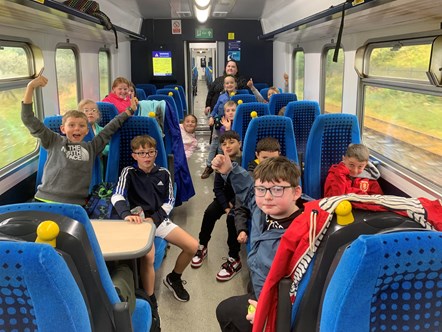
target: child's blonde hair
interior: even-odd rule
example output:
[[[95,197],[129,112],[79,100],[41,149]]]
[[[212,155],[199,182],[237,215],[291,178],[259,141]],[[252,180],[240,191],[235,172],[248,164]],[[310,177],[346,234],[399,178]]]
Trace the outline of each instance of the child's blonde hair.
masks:
[[[365,145],[361,144],[350,144],[348,148],[347,149],[345,156],[349,158],[355,158],[360,162],[368,162],[369,158],[369,151],[367,147]]]
[[[84,119],[88,124],[88,120],[86,115],[84,112],[76,110],[70,110],[65,113],[62,118],[62,124],[63,126],[66,122],[68,118],[77,118]]]
[[[232,107],[235,106],[235,110],[237,105],[235,102],[235,101],[232,100],[228,100],[224,105],[223,107],[225,111],[228,107]]]
[[[276,93],[280,93],[279,89],[275,86],[271,86],[273,87],[268,88],[268,91],[274,91]]]

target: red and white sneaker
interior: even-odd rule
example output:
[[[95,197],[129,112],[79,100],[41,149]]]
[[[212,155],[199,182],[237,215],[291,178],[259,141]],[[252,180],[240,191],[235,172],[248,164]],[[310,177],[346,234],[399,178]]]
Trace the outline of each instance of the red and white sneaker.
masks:
[[[207,246],[200,245],[199,244],[198,249],[194,257],[192,258],[191,265],[192,268],[198,268],[203,264],[203,260],[207,257],[208,251]]]
[[[226,262],[222,264],[221,269],[217,274],[215,278],[219,281],[227,281],[231,279],[241,270],[242,266],[241,262],[239,258],[236,261],[233,257],[228,257]]]

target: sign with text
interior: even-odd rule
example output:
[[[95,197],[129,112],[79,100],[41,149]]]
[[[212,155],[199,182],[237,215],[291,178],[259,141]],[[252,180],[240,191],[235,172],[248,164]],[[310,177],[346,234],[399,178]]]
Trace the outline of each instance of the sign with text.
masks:
[[[172,34],[182,34],[182,29],[181,20],[173,20],[171,21],[172,27]]]
[[[172,76],[172,65],[171,52],[169,51],[153,51],[152,54],[153,68],[153,72],[154,76]]]
[[[213,29],[209,28],[196,28],[195,31],[195,38],[202,39],[212,39],[213,37]]]

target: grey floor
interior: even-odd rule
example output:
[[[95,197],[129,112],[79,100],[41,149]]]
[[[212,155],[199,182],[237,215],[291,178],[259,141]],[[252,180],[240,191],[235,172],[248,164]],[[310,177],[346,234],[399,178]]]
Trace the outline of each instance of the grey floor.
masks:
[[[228,252],[225,215],[217,223],[208,246],[209,250],[208,258],[204,262],[203,266],[198,269],[192,269],[189,264],[183,275],[183,280],[187,281],[185,287],[190,295],[190,301],[185,303],[175,300],[172,293],[163,285],[162,280],[172,269],[179,251],[177,247],[171,246],[161,268],[157,271],[155,289],[158,300],[162,332],[183,331],[220,331],[216,318],[215,311],[218,302],[231,296],[245,294],[248,280],[248,273],[246,261],[245,248],[241,252],[243,267],[239,274],[227,282],[218,282],[215,277]],[[201,80],[198,84],[198,93],[194,105],[194,113],[198,119],[197,137],[198,141],[198,149],[187,162],[191,173],[196,195],[182,205],[173,210],[173,221],[192,235],[197,239],[205,209],[214,199],[213,188],[214,174],[204,181],[200,177],[204,169],[208,150],[208,141],[209,135],[206,117],[203,112],[207,93],[205,82]]]

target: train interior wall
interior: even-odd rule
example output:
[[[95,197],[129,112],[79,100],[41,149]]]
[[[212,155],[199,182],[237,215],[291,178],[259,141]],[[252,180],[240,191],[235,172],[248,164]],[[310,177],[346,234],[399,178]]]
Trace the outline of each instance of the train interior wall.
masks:
[[[148,19],[143,21],[141,34],[147,37],[147,41],[131,41],[131,62],[132,68],[131,75],[133,83],[150,83],[154,79],[152,65],[152,51],[164,50],[172,52],[172,65],[173,75],[170,79],[184,86],[185,79],[184,60],[184,41],[195,42],[213,42],[218,41],[225,42],[226,58],[228,49],[229,41],[240,41],[241,45],[239,65],[241,75],[247,78],[252,77],[255,82],[273,83],[273,46],[271,41],[259,41],[256,37],[262,34],[261,23],[257,20],[232,20],[210,19],[203,26],[195,20],[185,19],[181,20],[182,28],[182,34],[172,34],[171,20],[166,19],[156,20]],[[194,32],[198,28],[211,28],[213,32],[213,39],[197,39]],[[234,40],[228,40],[228,33],[234,33]]]

